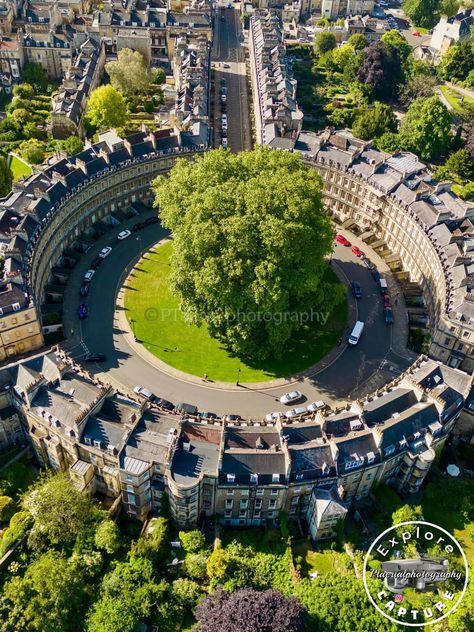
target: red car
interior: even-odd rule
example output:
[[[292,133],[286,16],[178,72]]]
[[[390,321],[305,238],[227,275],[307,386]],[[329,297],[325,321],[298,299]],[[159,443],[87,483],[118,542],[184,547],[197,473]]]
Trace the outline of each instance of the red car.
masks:
[[[390,297],[386,294],[383,295],[383,300],[384,308],[390,308],[391,306],[391,304]]]
[[[335,240],[342,245],[347,247],[351,245],[349,241],[341,234],[337,234]]]
[[[416,37],[421,37],[421,36],[420,32],[416,31],[412,32],[412,35]]]
[[[353,246],[351,249],[351,250],[356,256],[360,258],[363,257],[364,253],[356,246]]]

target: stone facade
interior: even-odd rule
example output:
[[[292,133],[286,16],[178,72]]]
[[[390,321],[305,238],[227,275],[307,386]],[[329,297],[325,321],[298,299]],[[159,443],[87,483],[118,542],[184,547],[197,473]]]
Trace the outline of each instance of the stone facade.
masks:
[[[195,527],[203,516],[219,515],[223,524],[233,526],[254,526],[272,523],[283,510],[291,520],[306,519],[313,539],[332,537],[336,524],[350,507],[367,497],[375,483],[383,481],[395,486],[402,495],[418,492],[435,457],[435,451],[443,445],[457,420],[471,389],[471,376],[422,357],[407,371],[384,389],[342,409],[307,414],[295,421],[260,422],[207,420],[162,411],[158,406],[137,401],[135,395],[117,392],[92,377],[61,352],[50,352],[6,367],[0,371],[1,394],[0,439],[10,431],[11,419],[16,416],[23,421],[39,462],[43,466],[67,472],[80,490],[121,499],[124,511],[141,520],[160,510],[163,494],[168,493],[173,520],[181,528]],[[18,419],[13,425],[21,429]]]

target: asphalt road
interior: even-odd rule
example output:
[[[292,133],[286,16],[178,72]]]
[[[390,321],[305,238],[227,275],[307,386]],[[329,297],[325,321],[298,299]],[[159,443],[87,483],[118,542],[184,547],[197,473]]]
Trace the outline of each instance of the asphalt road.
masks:
[[[214,115],[215,145],[220,146],[222,141],[221,122],[222,108],[219,97],[219,89],[221,85],[221,79],[225,80],[225,85],[227,89],[227,98],[225,109],[228,120],[228,128],[227,135],[229,147],[235,152],[251,148],[251,134],[249,116],[249,106],[246,79],[245,52],[243,45],[243,38],[239,14],[235,8],[220,8],[216,17],[216,32],[212,54],[212,61],[215,99],[214,100]]]
[[[303,381],[270,389],[249,390],[243,386],[238,390],[222,390],[205,383],[201,385],[180,380],[151,365],[131,348],[115,317],[116,296],[123,279],[138,256],[166,235],[165,231],[158,225],[149,226],[120,243],[116,238],[117,233],[142,218],[138,218],[111,230],[109,234],[94,244],[93,248],[83,256],[71,274],[64,296],[64,328],[70,339],[63,345],[74,359],[80,361],[88,350],[107,354],[107,362],[101,365],[88,365],[88,369],[113,386],[130,391],[138,384],[175,403],[184,401],[218,414],[233,413],[256,419],[268,412],[282,410],[278,400],[282,394],[295,387],[302,391],[308,403],[321,399],[331,404],[356,398],[377,388],[391,379],[410,364],[410,359],[396,355],[392,349],[392,329],[383,322],[380,295],[370,272],[349,249],[339,245],[335,246],[331,265],[338,267],[348,281],[355,280],[361,284],[363,296],[357,303],[357,312],[352,298],[352,318],[365,321],[366,329],[357,347],[346,346],[347,332],[340,347],[340,354],[334,363],[316,376]],[[89,295],[84,301],[78,294],[84,273],[104,245],[112,245],[112,251],[95,273]],[[81,302],[87,302],[90,314],[86,320],[80,321],[77,312]],[[377,256],[364,247],[365,252],[377,262]]]

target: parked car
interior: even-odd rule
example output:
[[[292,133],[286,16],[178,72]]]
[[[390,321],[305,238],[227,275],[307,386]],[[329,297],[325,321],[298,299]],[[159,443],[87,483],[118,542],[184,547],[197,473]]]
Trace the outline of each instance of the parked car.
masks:
[[[145,227],[145,223],[143,222],[139,222],[135,224],[134,224],[132,228],[133,231],[136,232],[143,229]]]
[[[275,421],[281,417],[283,417],[283,413],[281,412],[271,412],[273,413],[268,413],[265,417],[265,421],[267,422],[271,422]]]
[[[337,234],[335,238],[336,241],[342,245],[347,247],[351,245],[349,241],[341,234]]]
[[[190,415],[197,415],[198,411],[197,407],[194,405],[189,404],[185,403],[180,403],[175,406],[175,409],[174,409],[176,413],[182,413]]]
[[[151,391],[141,386],[135,386],[133,390],[134,390],[134,393],[143,398],[151,402],[155,401],[156,397]]]
[[[83,281],[85,283],[90,283],[95,273],[95,271],[94,269],[90,269],[84,274]]]
[[[372,276],[376,283],[378,284],[381,278],[381,276],[379,272],[375,269],[371,271]]]
[[[370,270],[374,270],[376,267],[374,263],[373,265],[373,262],[365,256],[363,258],[363,262],[366,267]]]
[[[167,400],[163,398],[156,398],[155,403],[165,410],[166,410],[170,411],[174,409],[174,404],[168,400]]]
[[[385,323],[390,325],[393,324],[394,321],[393,312],[391,308],[392,307],[385,307],[384,310],[384,317]]]
[[[226,102],[227,98],[225,93],[221,94],[221,102],[222,104],[226,104]]]
[[[93,259],[91,263],[91,269],[94,270],[95,270],[102,265],[103,261],[103,258],[99,257],[97,257]]]
[[[111,253],[112,249],[110,246],[106,246],[108,247],[104,247],[99,253],[99,258],[100,256],[103,260],[104,259]]]
[[[204,411],[203,412],[199,412],[199,417],[204,420],[214,420],[218,418],[218,417],[215,413]]]
[[[121,241],[127,238],[131,235],[131,231],[129,230],[123,230],[125,231],[121,231],[117,236],[117,239]]]
[[[101,353],[89,353],[84,356],[84,362],[88,362],[87,363],[91,362],[98,363],[105,362],[107,358],[105,354]]]
[[[144,222],[146,226],[151,225],[159,223],[159,221],[158,216],[153,216],[148,218]]]
[[[226,84],[226,79],[224,78],[220,78],[220,84],[221,86],[225,86]],[[222,91],[222,88],[221,89]]]
[[[222,147],[226,149],[228,148],[228,141],[226,137],[223,137],[221,141]]]
[[[326,408],[326,405],[324,401],[320,400],[317,401],[312,403],[307,406],[307,411],[310,412],[315,412],[322,409]]]
[[[223,68],[229,69],[231,67],[229,63],[223,63]]]
[[[81,304],[78,309],[78,315],[81,320],[86,319],[88,315],[88,308],[87,304]]]
[[[237,414],[227,414],[222,416],[222,420],[228,422],[232,422],[239,421],[241,420],[241,416]]]
[[[280,397],[280,403],[287,405],[292,403],[293,402],[300,400],[303,396],[301,392],[297,390],[295,390],[285,394]]]
[[[359,247],[354,245],[351,249],[352,253],[356,255],[359,258],[363,257],[364,253],[359,249]]]
[[[80,288],[80,296],[85,297],[88,295],[90,287],[90,284],[88,283],[83,283]]]
[[[351,283],[353,296],[357,299],[363,298],[362,297],[362,292],[361,288],[360,283],[354,281]]]
[[[388,294],[384,294],[382,298],[383,298],[383,302],[384,308],[391,308],[391,302],[390,297]]]
[[[295,417],[306,413],[307,411],[305,407],[298,407],[288,411],[285,415],[287,419],[290,419]]]

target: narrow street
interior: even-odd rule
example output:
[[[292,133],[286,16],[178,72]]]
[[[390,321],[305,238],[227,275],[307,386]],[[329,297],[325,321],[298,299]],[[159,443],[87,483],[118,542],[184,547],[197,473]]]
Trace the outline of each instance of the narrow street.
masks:
[[[214,88],[214,99],[213,108],[215,136],[215,146],[219,147],[222,143],[221,117],[224,109],[228,120],[228,126],[227,135],[229,148],[236,152],[251,148],[251,132],[249,116],[249,99],[247,91],[245,53],[239,10],[235,7],[229,8],[225,5],[221,5],[216,14],[214,47],[212,53]],[[226,88],[226,102],[223,109],[221,102],[220,88]]]

